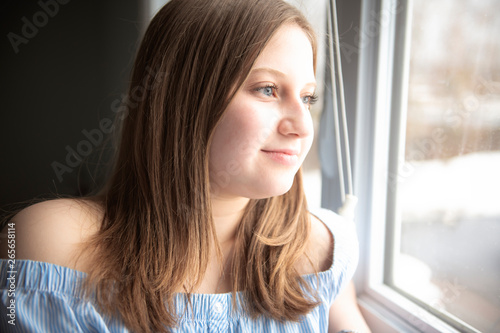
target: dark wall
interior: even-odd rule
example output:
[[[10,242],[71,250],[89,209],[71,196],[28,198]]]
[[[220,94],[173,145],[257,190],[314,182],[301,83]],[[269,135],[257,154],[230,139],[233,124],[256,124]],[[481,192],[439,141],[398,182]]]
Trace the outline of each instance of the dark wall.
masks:
[[[92,180],[98,155],[103,151],[99,144],[102,140],[99,134],[109,132],[110,121],[115,118],[112,108],[125,92],[140,32],[145,23],[140,21],[138,1],[59,0],[23,1],[4,1],[0,6],[1,61],[0,118],[0,206],[53,193],[75,195],[88,190],[92,185]],[[87,155],[87,162],[81,163],[78,157],[82,158]]]
[[[358,86],[358,66],[359,56],[362,46],[359,44],[361,27],[360,26],[361,0],[341,0],[337,2],[338,26],[344,87],[344,91],[349,140],[351,164],[354,165],[356,129],[356,117]],[[327,134],[328,139],[323,139],[324,141],[319,143],[321,147],[325,147],[321,160],[322,164],[322,199],[321,206],[336,211],[342,206],[336,155],[332,157],[332,149],[336,154],[335,145],[333,134]],[[325,131],[330,131],[333,127],[333,114],[331,113],[332,101],[331,95],[326,95],[325,104],[325,110],[322,116],[321,125],[325,126],[319,129]],[[331,81],[330,69],[327,65],[325,69],[325,80],[329,89],[331,89],[330,79]],[[344,170],[344,179],[346,175],[346,158],[343,154]],[[347,184],[346,178],[344,183]],[[329,171],[325,170],[329,167]]]

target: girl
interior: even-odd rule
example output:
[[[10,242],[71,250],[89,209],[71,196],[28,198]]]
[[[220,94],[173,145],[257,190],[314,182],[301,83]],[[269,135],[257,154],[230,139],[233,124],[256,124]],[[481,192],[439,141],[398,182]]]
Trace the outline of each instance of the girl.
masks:
[[[224,332],[228,331],[269,332],[320,332],[327,331],[330,305],[351,278],[357,264],[357,242],[353,225],[327,210],[308,211],[302,187],[300,166],[311,146],[313,131],[309,109],[315,100],[316,42],[312,28],[299,11],[282,1],[256,0],[172,0],[155,16],[146,32],[135,62],[129,94],[132,103],[117,118],[123,121],[113,171],[104,188],[95,196],[82,199],[62,199],[43,202],[27,208],[13,218],[10,225],[15,235],[15,257],[5,241],[0,277],[2,286],[2,328],[10,331],[127,332]]]

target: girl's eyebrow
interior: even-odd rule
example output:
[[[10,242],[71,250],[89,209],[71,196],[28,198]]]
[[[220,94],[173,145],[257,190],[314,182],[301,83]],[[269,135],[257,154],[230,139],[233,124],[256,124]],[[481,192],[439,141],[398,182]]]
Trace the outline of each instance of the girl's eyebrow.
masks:
[[[259,67],[261,68],[256,68],[251,70],[250,74],[257,74],[262,72],[266,72],[280,77],[285,77],[286,75],[282,72],[278,70],[268,67]]]
[[[267,67],[260,67],[251,70],[249,76],[252,75],[262,73],[269,73],[273,75],[281,78],[286,77],[286,74],[280,71],[273,68]],[[316,82],[314,81],[312,82],[307,83],[303,86],[307,87],[311,87],[316,88]]]

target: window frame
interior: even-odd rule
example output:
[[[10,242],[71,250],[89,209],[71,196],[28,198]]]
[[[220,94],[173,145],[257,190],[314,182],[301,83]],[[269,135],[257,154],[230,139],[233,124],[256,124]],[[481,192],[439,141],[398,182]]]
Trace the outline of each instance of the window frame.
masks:
[[[397,212],[394,204],[396,194],[392,184],[397,180],[404,156],[409,65],[409,55],[411,36],[411,20],[412,0],[361,0],[361,7],[358,72],[357,85],[354,161],[354,187],[359,199],[356,215],[356,221],[360,242],[360,261],[355,279],[360,307],[373,332],[479,332],[454,317],[453,326],[437,315],[431,309],[421,302],[416,302],[402,292],[388,285],[387,277],[390,272],[388,268],[394,261],[394,248],[399,248],[398,244],[400,228],[396,222]]]

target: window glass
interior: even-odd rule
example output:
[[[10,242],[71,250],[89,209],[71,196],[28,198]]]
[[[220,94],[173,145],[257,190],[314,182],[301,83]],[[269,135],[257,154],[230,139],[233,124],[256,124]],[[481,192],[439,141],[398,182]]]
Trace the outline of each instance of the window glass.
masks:
[[[436,1],[413,1],[413,11],[405,150],[390,188],[395,195],[397,218],[395,251],[392,271],[392,282],[395,287],[424,302],[446,316],[460,320],[483,332],[500,332],[500,14],[500,0],[434,0]]]

